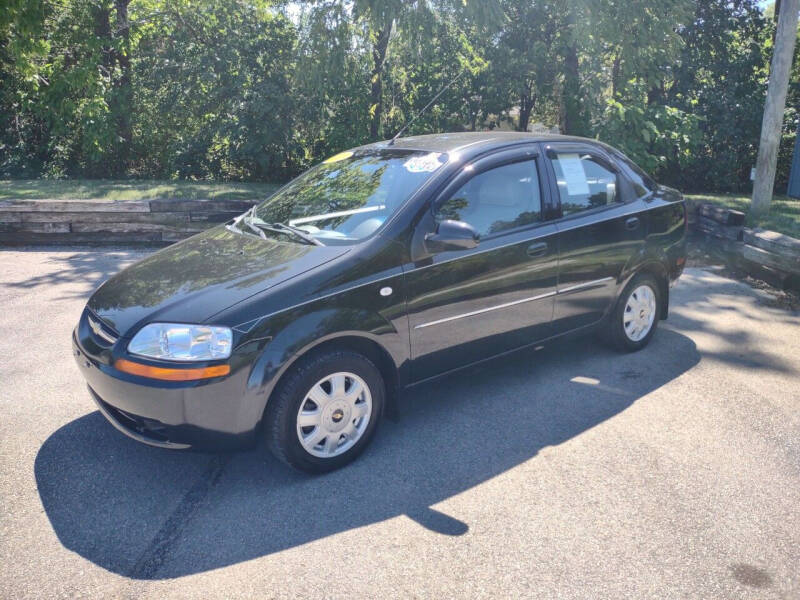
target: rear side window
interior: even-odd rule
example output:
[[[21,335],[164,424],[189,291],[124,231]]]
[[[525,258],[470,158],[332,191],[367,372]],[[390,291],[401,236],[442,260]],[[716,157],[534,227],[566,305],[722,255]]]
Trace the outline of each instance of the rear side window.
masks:
[[[567,215],[612,204],[619,200],[619,184],[617,174],[609,168],[602,159],[584,152],[556,152],[552,151],[548,153],[555,172],[563,215]]]
[[[611,151],[614,157],[624,165],[627,174],[632,184],[637,197],[639,198],[657,190],[657,185],[654,180],[647,175],[643,170],[620,151],[614,148],[607,147],[606,149]]]
[[[468,223],[484,236],[527,225],[539,220],[541,212],[541,200],[539,182],[535,160],[528,160],[494,168],[481,173],[470,179],[435,210],[435,221],[454,220]]]

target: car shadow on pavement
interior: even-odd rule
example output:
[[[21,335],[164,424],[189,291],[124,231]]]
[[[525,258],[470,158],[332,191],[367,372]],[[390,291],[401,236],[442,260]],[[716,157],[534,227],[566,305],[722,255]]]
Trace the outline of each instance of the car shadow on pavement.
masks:
[[[41,502],[63,546],[105,569],[136,579],[165,579],[207,571],[263,556],[404,514],[438,535],[462,535],[470,525],[431,507],[536,457],[543,447],[556,446],[619,414],[639,399],[682,375],[701,360],[692,339],[663,327],[646,350],[630,355],[619,355],[585,338],[551,344],[540,350],[524,351],[411,390],[401,421],[383,423],[372,446],[355,463],[339,471],[318,478],[291,471],[261,450],[229,455],[174,452],[142,446],[117,433],[96,411],[61,427],[44,442],[34,463]]]

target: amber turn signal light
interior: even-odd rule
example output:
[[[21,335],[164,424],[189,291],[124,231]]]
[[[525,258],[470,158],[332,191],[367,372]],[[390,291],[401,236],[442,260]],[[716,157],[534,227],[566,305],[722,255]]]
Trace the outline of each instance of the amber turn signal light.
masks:
[[[226,364],[199,368],[166,368],[147,365],[123,359],[119,359],[114,362],[115,368],[123,372],[149,378],[170,381],[186,381],[218,377],[230,374],[230,366]]]

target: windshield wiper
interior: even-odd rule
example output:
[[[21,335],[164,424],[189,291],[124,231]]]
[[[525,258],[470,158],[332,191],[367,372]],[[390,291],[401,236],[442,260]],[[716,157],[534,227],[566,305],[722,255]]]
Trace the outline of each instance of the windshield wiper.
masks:
[[[298,238],[311,245],[323,246],[324,244],[304,230],[281,223],[268,223],[253,215],[246,213],[243,222],[252,229],[256,229],[263,237],[263,230],[286,234],[290,234]]]
[[[285,232],[290,232],[294,234],[298,237],[312,244],[321,246],[325,245],[322,242],[306,231],[297,227],[279,222],[271,224],[272,228]]]
[[[233,223],[225,226],[231,231],[241,234],[245,233],[240,227],[241,222],[248,228],[250,232],[265,240],[268,239],[262,230],[249,221],[249,218],[253,211],[253,207],[238,217],[234,219]]]
[[[256,233],[261,238],[267,240],[266,236],[263,230],[252,223],[246,219],[243,220],[244,225],[248,227],[252,231]]]

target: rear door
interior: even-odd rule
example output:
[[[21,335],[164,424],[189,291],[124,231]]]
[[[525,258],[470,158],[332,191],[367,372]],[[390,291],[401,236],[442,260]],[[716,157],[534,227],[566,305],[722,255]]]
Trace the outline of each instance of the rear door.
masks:
[[[482,235],[477,248],[440,252],[404,266],[407,282],[413,381],[419,381],[549,336],[551,332],[557,270],[556,227],[541,220],[544,206],[541,182],[545,180],[536,144],[511,151],[505,151],[466,166],[435,200],[420,223],[417,238],[434,229],[437,222],[447,219],[467,222]]]
[[[592,324],[600,320],[615,300],[619,282],[626,264],[644,247],[647,225],[630,183],[618,166],[601,148],[587,143],[553,143],[544,146],[552,193],[559,203],[557,225],[560,257],[553,327],[557,334]]]

